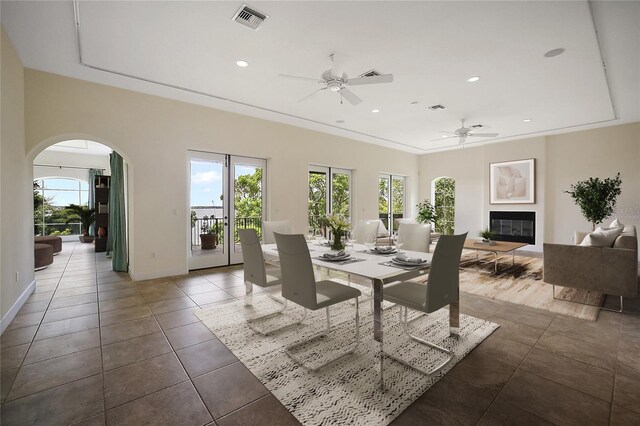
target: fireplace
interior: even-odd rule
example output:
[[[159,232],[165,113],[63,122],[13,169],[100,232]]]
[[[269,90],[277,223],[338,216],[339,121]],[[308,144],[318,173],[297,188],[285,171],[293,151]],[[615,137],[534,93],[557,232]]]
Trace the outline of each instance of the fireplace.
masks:
[[[535,212],[523,211],[490,211],[490,229],[497,235],[493,238],[498,241],[522,242],[535,245]]]

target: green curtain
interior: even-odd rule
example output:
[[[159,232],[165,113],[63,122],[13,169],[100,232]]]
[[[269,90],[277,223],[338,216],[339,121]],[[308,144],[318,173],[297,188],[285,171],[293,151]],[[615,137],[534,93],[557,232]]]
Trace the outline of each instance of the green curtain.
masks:
[[[103,169],[92,169],[92,168],[88,170],[88,207],[91,209],[95,208],[95,176],[103,175]],[[95,236],[95,225],[96,224],[92,223],[89,229],[89,235]]]
[[[111,175],[109,197],[109,224],[106,249],[107,255],[112,257],[112,267],[113,271],[128,272],[128,259],[126,233],[125,199],[124,180],[124,164],[123,159],[119,154],[114,151],[110,156],[110,161]]]

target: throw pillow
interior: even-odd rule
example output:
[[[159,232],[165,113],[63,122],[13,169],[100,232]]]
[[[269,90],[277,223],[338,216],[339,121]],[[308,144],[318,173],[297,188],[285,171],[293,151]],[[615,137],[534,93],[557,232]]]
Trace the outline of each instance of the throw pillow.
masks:
[[[624,224],[620,222],[618,218],[617,218],[613,220],[609,227],[612,228],[620,227],[624,227]]]
[[[622,228],[606,228],[598,227],[595,231],[586,236],[580,244],[582,246],[607,247],[612,247],[616,239],[622,232]]]

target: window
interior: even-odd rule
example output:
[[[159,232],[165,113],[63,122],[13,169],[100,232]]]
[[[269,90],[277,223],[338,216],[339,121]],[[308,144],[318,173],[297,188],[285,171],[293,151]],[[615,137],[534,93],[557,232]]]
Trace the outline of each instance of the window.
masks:
[[[450,235],[454,233],[455,212],[455,180],[447,177],[441,177],[433,181],[433,196],[436,213],[436,232],[446,235]]]
[[[67,213],[65,209],[69,204],[88,205],[88,182],[70,178],[43,178],[34,180],[33,188],[34,192],[34,231],[36,235],[78,235],[81,233],[79,221],[66,222],[73,218]]]
[[[406,202],[406,178],[402,176],[398,176],[385,174],[381,174],[379,178],[379,217],[390,232],[397,230],[396,220],[406,216],[406,212],[405,208]]]
[[[348,218],[351,218],[351,171],[349,170],[318,166],[310,166],[309,171],[308,219],[309,231],[315,234],[321,230],[320,220],[325,214],[332,213],[341,214]]]

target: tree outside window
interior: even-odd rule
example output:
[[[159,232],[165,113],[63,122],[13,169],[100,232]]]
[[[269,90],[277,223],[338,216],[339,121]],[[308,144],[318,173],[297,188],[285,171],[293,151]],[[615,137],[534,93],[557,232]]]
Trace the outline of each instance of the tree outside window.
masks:
[[[454,233],[455,212],[455,179],[443,177],[435,180],[434,187],[434,202],[436,213],[436,232],[446,235],[450,235]]]

